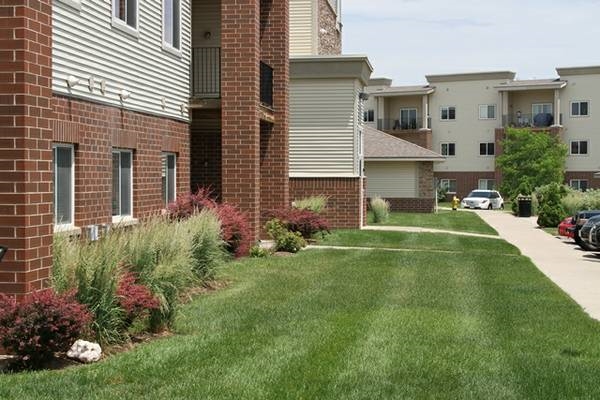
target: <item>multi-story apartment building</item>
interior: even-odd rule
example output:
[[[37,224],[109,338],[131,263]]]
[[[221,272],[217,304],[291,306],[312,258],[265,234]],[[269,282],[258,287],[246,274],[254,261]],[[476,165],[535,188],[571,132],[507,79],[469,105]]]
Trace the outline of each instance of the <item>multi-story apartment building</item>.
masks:
[[[288,1],[248,0],[170,0],[143,2],[136,0],[14,0],[0,4],[0,50],[2,65],[0,91],[0,243],[11,248],[0,265],[0,291],[19,296],[44,287],[52,264],[52,234],[60,230],[78,233],[83,227],[119,224],[131,224],[161,210],[180,193],[209,184],[221,199],[235,204],[248,214],[253,231],[258,237],[261,210],[288,205]]]
[[[474,188],[495,188],[502,176],[496,167],[495,158],[501,150],[501,143],[506,127],[523,127],[560,136],[569,147],[569,153],[566,165],[566,183],[577,188],[600,187],[600,180],[593,174],[600,168],[595,154],[600,154],[600,145],[593,139],[595,123],[592,106],[600,85],[600,67],[557,68],[559,78],[536,80],[515,80],[515,72],[506,71],[426,76],[428,84],[419,86],[393,87],[388,79],[372,79],[368,89],[372,98],[367,102],[364,117],[366,124],[438,152],[446,157],[446,161],[436,164],[435,175],[440,185],[448,188],[451,194],[465,195]]]

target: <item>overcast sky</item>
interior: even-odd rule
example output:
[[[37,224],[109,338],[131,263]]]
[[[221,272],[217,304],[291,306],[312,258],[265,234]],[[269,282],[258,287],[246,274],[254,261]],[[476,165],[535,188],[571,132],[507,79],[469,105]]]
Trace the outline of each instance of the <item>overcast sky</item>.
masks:
[[[373,0],[343,0],[343,54],[367,54],[375,69],[373,76],[394,78],[394,85],[425,83],[425,74],[430,74],[498,70],[511,70],[517,73],[517,79],[547,78],[556,77],[555,67],[590,65],[600,65],[600,0]]]

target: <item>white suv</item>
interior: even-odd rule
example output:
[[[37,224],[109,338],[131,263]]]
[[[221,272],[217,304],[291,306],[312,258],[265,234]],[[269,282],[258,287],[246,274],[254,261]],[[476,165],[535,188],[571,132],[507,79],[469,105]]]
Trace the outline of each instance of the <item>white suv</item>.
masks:
[[[466,208],[491,209],[504,209],[504,202],[501,196],[498,191],[494,190],[473,190],[468,196],[462,199],[461,203],[461,207]]]

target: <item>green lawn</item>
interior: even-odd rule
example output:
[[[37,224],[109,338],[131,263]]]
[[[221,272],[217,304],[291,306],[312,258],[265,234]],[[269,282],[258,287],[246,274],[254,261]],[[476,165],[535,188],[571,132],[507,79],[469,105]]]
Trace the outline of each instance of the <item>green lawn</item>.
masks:
[[[384,223],[377,224],[373,224],[373,216],[371,212],[368,213],[368,223],[375,225],[404,226],[432,228],[437,229],[497,235],[496,231],[488,225],[474,212],[440,210],[437,214],[431,213],[410,213],[392,212],[388,221]]]
[[[391,399],[417,398],[474,399],[527,399],[600,398],[598,375],[600,368],[600,324],[586,316],[579,307],[546,278],[524,257],[515,255],[515,249],[499,240],[486,239],[478,244],[494,246],[486,255],[457,240],[455,247],[462,254],[348,250],[308,250],[294,256],[248,259],[228,265],[220,276],[232,282],[228,288],[202,296],[183,308],[177,323],[178,335],[147,344],[98,364],[59,371],[0,376],[0,399]],[[415,248],[430,246],[431,236],[416,234]],[[382,232],[370,232],[372,243],[388,240]]]

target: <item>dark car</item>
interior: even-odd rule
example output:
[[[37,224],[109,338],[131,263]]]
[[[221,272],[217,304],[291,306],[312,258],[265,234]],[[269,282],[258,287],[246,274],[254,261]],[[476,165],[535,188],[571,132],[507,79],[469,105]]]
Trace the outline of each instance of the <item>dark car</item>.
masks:
[[[592,218],[592,217],[600,215],[600,210],[585,210],[583,211],[579,211],[574,217],[574,221],[575,225],[572,229],[573,233],[573,237],[576,243],[581,247],[585,249],[586,243],[580,238],[579,232],[588,219]]]
[[[576,229],[574,238],[577,244],[583,249],[589,251],[594,251],[599,249],[590,243],[589,242],[589,237],[590,231],[592,227],[596,222],[600,222],[600,212],[597,212],[595,215],[587,214],[587,218],[583,217],[578,219],[576,223],[575,228]]]
[[[600,250],[598,240],[597,232],[600,227],[600,216],[589,218],[580,230],[579,234],[581,239],[588,248],[584,248],[585,250],[596,251]]]

